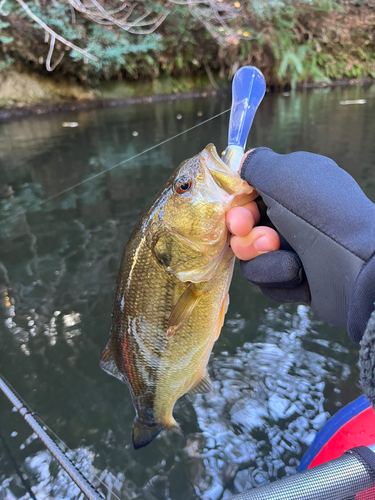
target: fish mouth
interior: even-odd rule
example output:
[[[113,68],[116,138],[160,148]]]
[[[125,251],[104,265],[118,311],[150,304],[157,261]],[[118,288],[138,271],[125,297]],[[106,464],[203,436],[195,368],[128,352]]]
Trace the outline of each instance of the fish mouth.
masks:
[[[216,184],[229,195],[235,195],[241,188],[243,182],[239,175],[231,170],[220,158],[214,145],[210,143],[206,147],[202,152],[202,156],[205,161],[206,166]]]
[[[257,192],[247,182],[242,180],[239,174],[231,170],[229,166],[225,164],[219,156],[215,147],[213,144],[208,144],[202,152],[202,156],[206,167],[215,183],[225,194],[223,200],[227,206],[226,211],[236,206],[241,206],[252,201],[258,197]]]

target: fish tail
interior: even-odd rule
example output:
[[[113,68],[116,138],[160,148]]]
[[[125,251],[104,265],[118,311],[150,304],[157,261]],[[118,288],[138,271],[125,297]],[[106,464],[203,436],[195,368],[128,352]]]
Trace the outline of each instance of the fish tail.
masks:
[[[188,438],[186,434],[177,422],[175,422],[173,426],[170,428],[171,430],[179,435],[186,441],[188,440]]]
[[[134,422],[133,429],[133,435],[132,437],[134,449],[138,449],[146,446],[153,441],[163,428],[167,428],[169,430],[178,434],[186,441],[188,440],[186,433],[182,429],[178,423],[174,420],[168,425],[163,425],[157,422],[149,423],[143,421],[137,417]]]
[[[186,434],[182,429],[178,423],[173,417],[171,414],[170,416],[167,420],[166,428],[171,431],[177,434],[183,438],[186,442],[188,439],[188,438]]]
[[[138,449],[144,447],[154,440],[156,436],[160,433],[163,428],[164,427],[157,423],[150,424],[142,422],[137,417],[134,422],[133,429],[133,433],[132,438],[134,449]]]

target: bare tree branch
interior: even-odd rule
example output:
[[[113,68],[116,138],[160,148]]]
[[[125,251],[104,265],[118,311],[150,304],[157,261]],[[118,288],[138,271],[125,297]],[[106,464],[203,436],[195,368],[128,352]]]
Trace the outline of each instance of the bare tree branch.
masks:
[[[50,46],[46,61],[46,69],[50,72],[54,70],[64,57],[64,52],[62,52],[56,62],[51,67],[51,59],[53,54],[55,42],[55,37],[51,35],[51,39]]]
[[[84,3],[80,0],[68,0],[69,3],[78,11],[85,15],[86,17],[99,24],[110,25],[116,26],[121,29],[133,34],[149,34],[155,31],[165,19],[170,12],[170,10],[166,10],[166,12],[158,14],[152,20],[148,19],[153,13],[151,9],[147,10],[141,14],[135,20],[131,21],[130,18],[133,13],[136,6],[140,6],[141,4],[134,3],[130,4],[126,3],[118,8],[111,10],[107,10],[98,0],[89,0],[89,2]],[[129,9],[120,17],[117,15],[126,8]],[[147,26],[151,27],[147,29],[141,29]]]
[[[227,3],[223,1],[213,0],[170,0],[170,4],[185,5],[188,7],[190,14],[202,23],[218,44],[224,46],[238,43],[242,39],[253,39],[259,37],[250,37],[247,33],[244,36],[241,31],[238,31],[230,26],[233,22],[242,18],[243,16],[239,2]]]
[[[217,89],[218,91],[219,87],[215,81],[213,77],[212,73],[205,59],[203,62],[205,70],[207,74],[209,80],[212,86],[216,91]]]
[[[72,5],[70,3],[70,8],[72,20],[72,24],[75,24],[76,22],[75,11]]]
[[[45,32],[49,33],[53,39],[53,46],[51,41],[50,50],[51,52],[51,44],[53,53],[54,40],[56,39],[65,45],[78,52],[82,54],[87,58],[98,62],[98,58],[90,54],[84,49],[82,49],[59,35],[54,31],[45,23],[31,11],[26,3],[22,0],[16,0],[21,6],[28,16],[32,19],[45,30]],[[48,68],[47,66],[47,70],[52,71]]]

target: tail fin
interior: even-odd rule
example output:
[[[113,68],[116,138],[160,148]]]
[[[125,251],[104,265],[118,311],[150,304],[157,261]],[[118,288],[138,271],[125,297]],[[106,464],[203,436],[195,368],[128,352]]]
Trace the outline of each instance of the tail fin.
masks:
[[[174,432],[184,439],[185,443],[185,445],[188,440],[188,438],[186,434],[177,422],[175,422],[175,425],[174,425],[169,429]]]
[[[134,449],[138,449],[144,447],[154,440],[156,436],[160,433],[163,428],[160,424],[156,423],[149,425],[146,423],[141,422],[137,419],[136,419],[133,426],[133,433],[132,438]]]
[[[141,422],[137,417],[134,422],[133,429],[133,435],[132,437],[134,449],[138,449],[146,446],[154,440],[155,438],[164,428],[161,424],[157,423],[148,424],[144,422]],[[173,419],[174,422],[168,429],[176,433],[182,437],[187,442],[187,436],[176,421]]]

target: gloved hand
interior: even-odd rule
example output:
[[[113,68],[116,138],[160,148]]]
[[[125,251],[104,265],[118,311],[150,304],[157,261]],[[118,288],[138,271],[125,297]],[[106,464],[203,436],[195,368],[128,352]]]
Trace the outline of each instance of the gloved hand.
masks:
[[[249,153],[242,162],[241,177],[254,187],[262,198],[258,204],[260,216],[258,231],[264,226],[271,226],[278,232],[281,242],[279,250],[263,254],[250,261],[241,261],[242,272],[248,280],[258,285],[267,296],[279,302],[304,302],[310,305],[322,319],[334,325],[346,327],[352,340],[359,344],[374,307],[375,297],[375,206],[364,194],[352,177],[340,168],[329,158],[305,152],[298,152],[287,155],[280,155],[267,148],[258,148]]]

